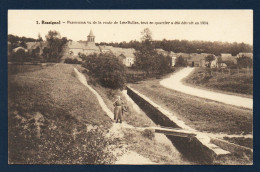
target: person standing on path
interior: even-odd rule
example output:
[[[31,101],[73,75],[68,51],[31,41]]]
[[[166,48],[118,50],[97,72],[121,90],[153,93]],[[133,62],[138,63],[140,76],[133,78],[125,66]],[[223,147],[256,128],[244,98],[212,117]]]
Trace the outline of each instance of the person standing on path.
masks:
[[[122,107],[124,103],[123,102],[120,97],[121,96],[117,96],[117,100],[115,101],[113,105],[114,105],[114,119],[116,122],[117,124],[118,122],[122,123],[123,109]]]

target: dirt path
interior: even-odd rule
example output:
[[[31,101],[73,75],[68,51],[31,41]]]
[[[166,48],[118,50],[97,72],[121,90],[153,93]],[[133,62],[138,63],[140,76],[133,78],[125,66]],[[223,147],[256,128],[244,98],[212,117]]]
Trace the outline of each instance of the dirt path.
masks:
[[[144,157],[133,151],[126,151],[125,153],[125,148],[123,149],[115,150],[114,154],[122,152],[120,153],[123,154],[119,157],[115,163],[116,164],[156,164],[150,160],[149,159]],[[101,107],[104,112],[113,120],[114,116],[114,115],[106,105],[103,100],[101,96],[90,86],[88,84],[84,75],[81,73],[75,68],[74,69],[75,73],[76,73],[78,78],[80,82],[84,85],[96,96]],[[113,123],[113,125],[110,130],[108,137],[112,136],[114,137],[116,137],[120,138],[125,136],[124,135],[122,131],[122,128],[134,128],[134,127],[123,122],[122,124],[117,123]]]
[[[216,101],[227,104],[246,108],[251,109],[253,109],[253,99],[247,98],[231,95],[221,93],[200,89],[185,85],[181,81],[190,74],[192,73],[195,68],[192,68],[188,67],[183,69],[167,78],[160,81],[160,84],[165,87],[171,89],[191,95]]]

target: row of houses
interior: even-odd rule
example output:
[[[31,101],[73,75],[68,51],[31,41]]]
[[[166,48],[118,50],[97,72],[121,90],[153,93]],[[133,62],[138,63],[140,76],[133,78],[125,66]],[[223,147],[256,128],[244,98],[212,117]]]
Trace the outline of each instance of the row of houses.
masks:
[[[157,52],[164,55],[169,55],[172,59],[172,66],[174,66],[176,62],[176,59],[181,56],[185,61],[187,61],[188,66],[195,67],[207,67],[216,68],[223,67],[221,68],[227,67],[226,63],[232,63],[237,64],[237,59],[243,57],[241,56],[251,57],[249,58],[253,59],[253,53],[250,53],[242,52],[238,54],[236,55],[238,56],[232,56],[232,54],[228,53],[223,53],[219,55],[221,56],[215,56],[214,54],[204,53],[199,53],[201,54],[195,53],[177,53],[164,51],[163,49],[157,49]],[[210,55],[214,57],[214,60],[210,63],[206,61],[206,57]],[[221,58],[221,62],[220,60]]]
[[[78,54],[81,53],[86,55],[95,54],[105,53],[109,53],[113,54],[122,61],[122,63],[128,67],[130,67],[134,64],[135,60],[135,54],[134,56],[135,50],[132,48],[121,48],[117,47],[109,46],[102,45],[98,46],[95,44],[95,37],[92,30],[90,30],[90,32],[88,36],[87,37],[87,41],[80,41],[78,42],[70,40],[68,43],[68,49],[67,56],[74,58],[77,58]],[[80,60],[82,59],[77,59]]]

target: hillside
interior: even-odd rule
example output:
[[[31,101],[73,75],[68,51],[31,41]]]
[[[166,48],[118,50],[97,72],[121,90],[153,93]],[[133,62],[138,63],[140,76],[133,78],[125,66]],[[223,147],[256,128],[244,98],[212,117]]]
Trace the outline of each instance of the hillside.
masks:
[[[229,70],[223,70],[223,72],[219,71],[215,71],[215,73],[213,69],[200,68],[196,68],[194,72],[189,76],[185,79],[185,82],[189,84],[194,85],[198,87],[215,90],[225,92],[231,94],[236,94],[248,97],[252,97],[253,93],[253,75],[252,70],[249,74],[245,69],[240,69],[240,73],[238,73],[237,69],[232,69],[229,74]],[[212,71],[212,76],[208,73]]]
[[[14,164],[32,164],[37,163],[43,164],[92,163],[109,163],[111,159],[110,154],[104,152],[106,145],[109,140],[104,137],[104,134],[111,125],[111,121],[102,110],[92,93],[78,81],[73,72],[73,66],[62,64],[47,66],[34,66],[30,65],[18,66],[13,65],[9,66],[8,89],[8,115],[9,163]],[[90,150],[85,148],[90,146]],[[94,128],[91,130],[88,128]]]
[[[9,88],[8,107],[8,141],[9,164],[113,164],[128,163],[141,164],[145,163],[174,164],[191,164],[191,162],[185,160],[168,139],[162,134],[156,133],[152,130],[143,128],[156,125],[127,98],[126,94],[116,90],[112,90],[104,88],[97,84],[91,86],[99,93],[110,110],[113,111],[113,102],[115,99],[115,95],[120,94],[128,107],[128,112],[125,114],[123,124],[114,124],[101,108],[94,94],[78,80],[77,75],[74,71],[74,67],[83,72],[85,71],[80,66],[65,64],[50,64],[46,66],[40,65],[9,65],[8,90]],[[89,83],[89,76],[85,75],[88,81]]]

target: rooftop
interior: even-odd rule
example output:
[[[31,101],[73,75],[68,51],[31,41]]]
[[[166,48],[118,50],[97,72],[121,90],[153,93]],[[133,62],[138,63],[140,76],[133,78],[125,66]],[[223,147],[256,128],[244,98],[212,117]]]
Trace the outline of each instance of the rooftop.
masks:
[[[94,37],[94,35],[92,30],[91,28],[89,35],[87,36],[91,37]]]

